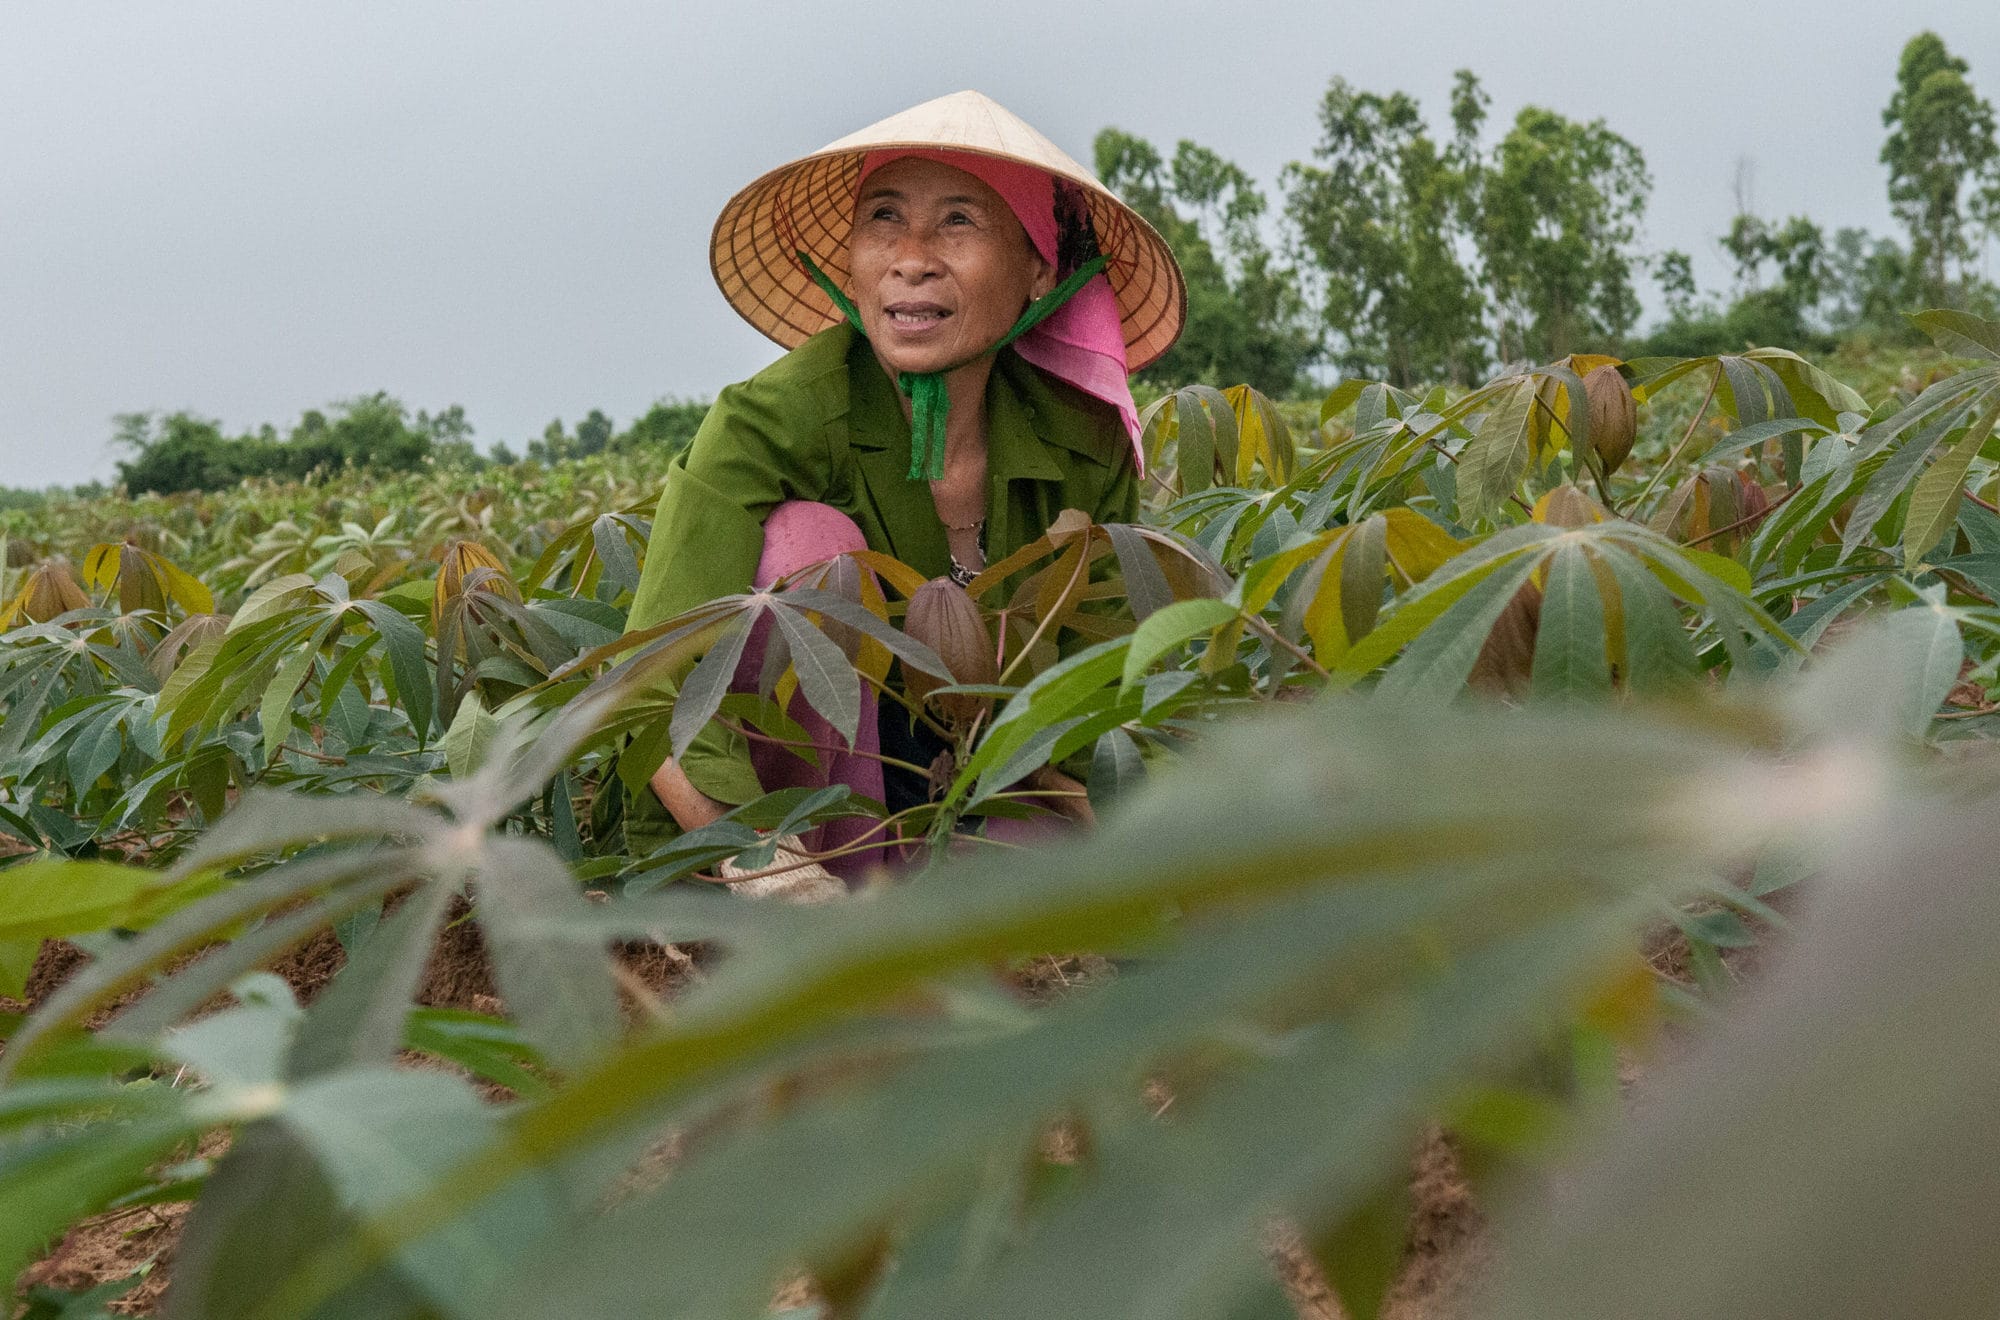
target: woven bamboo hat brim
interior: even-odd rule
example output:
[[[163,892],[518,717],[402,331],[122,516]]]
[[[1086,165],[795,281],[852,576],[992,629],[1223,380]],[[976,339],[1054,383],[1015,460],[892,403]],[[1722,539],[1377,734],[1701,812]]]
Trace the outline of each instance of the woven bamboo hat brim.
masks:
[[[966,91],[935,99],[890,117],[768,173],[739,192],[725,205],[711,236],[711,268],[723,295],[747,321],[788,350],[844,318],[796,261],[795,252],[804,251],[839,285],[846,286],[848,246],[854,199],[864,158],[871,152],[889,148],[957,150],[1029,164],[1077,184],[1085,197],[1101,251],[1109,259],[1105,274],[1118,300],[1129,370],[1136,371],[1156,360],[1179,336],[1186,319],[1186,291],[1181,271],[1168,245],[1148,223],[1039,132],[982,93]]]

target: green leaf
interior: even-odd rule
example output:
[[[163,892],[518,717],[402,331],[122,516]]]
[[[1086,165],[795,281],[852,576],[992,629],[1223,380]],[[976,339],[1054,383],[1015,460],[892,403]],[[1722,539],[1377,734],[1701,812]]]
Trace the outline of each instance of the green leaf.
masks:
[[[1965,312],[1945,309],[1936,309],[1910,315],[1910,320],[1929,335],[1939,348],[1952,355],[2000,362],[2000,322],[1988,321]]]
[[[161,882],[158,873],[97,860],[37,860],[0,871],[0,940],[36,940],[91,932],[122,923],[138,908],[140,899]]]
[[[1996,390],[1991,405],[1975,419],[1967,431],[1915,482],[1905,520],[1903,546],[1905,570],[1912,571],[1954,525],[1967,475],[1984,442],[1993,434],[1996,421],[2000,421],[2000,390]]]
[[[1475,436],[1459,453],[1457,484],[1459,496],[1458,522],[1468,524],[1493,515],[1514,490],[1528,467],[1537,382],[1533,376],[1522,376],[1509,383],[1486,412]]]
[[[1127,599],[1137,620],[1143,622],[1155,611],[1173,602],[1174,594],[1151,549],[1139,530],[1128,524],[1109,524],[1104,528],[1117,557]]]
[[[1335,672],[1338,676],[1358,676],[1375,668],[1433,625],[1438,618],[1488,577],[1524,555],[1537,559],[1545,550],[1545,543],[1564,534],[1562,530],[1531,522],[1502,531],[1448,560],[1445,566],[1394,602],[1388,616],[1338,660]]]
[[[1099,736],[1093,751],[1091,772],[1087,786],[1091,807],[1098,812],[1104,812],[1120,797],[1138,789],[1145,781],[1146,771],[1143,757],[1135,740],[1124,729],[1112,729]]]
[[[340,1209],[340,1199],[308,1147],[278,1122],[254,1122],[236,1133],[229,1149],[207,1181],[178,1242],[164,1314],[167,1320],[261,1320],[279,1281],[318,1247],[351,1225],[352,1217]],[[380,1271],[316,1313],[333,1320],[421,1320],[414,1295],[393,1274]]]
[[[1407,1184],[1401,1178],[1367,1198],[1318,1239],[1314,1253],[1350,1320],[1375,1320],[1402,1265],[1408,1235],[1412,1199]]]
[[[1348,539],[1340,559],[1339,598],[1342,627],[1349,642],[1362,637],[1373,629],[1383,601],[1390,519],[1379,515],[1365,519]]]
[[[2000,971],[1991,936],[2000,925],[2000,892],[1989,879],[1999,841],[1992,811],[1917,797],[1872,814],[1866,828],[1837,833],[1864,846],[1843,848],[1794,947],[1758,977],[1756,1004],[1708,1024],[1686,1058],[1647,1077],[1648,1100],[1566,1171],[1561,1196],[1524,1199],[1495,1227],[1509,1253],[1485,1315],[1501,1320],[1612,1316],[1632,1320],[1724,1315],[1796,1320],[1833,1316],[1973,1317],[1992,1313],[2000,1294],[1983,1246],[2000,1236],[2000,1206],[1989,1193],[2000,1174],[1987,1108],[1966,1099],[2000,1089]],[[1714,1207],[1730,1206],[1725,1227]]]
[[[1203,598],[1198,598],[1167,605],[1155,611],[1133,632],[1125,658],[1121,681],[1126,687],[1136,683],[1161,656],[1197,636],[1208,633],[1239,617],[1235,607],[1223,601]]]
[[[501,997],[527,1037],[544,1057],[566,1070],[583,1067],[617,1039],[620,1021],[617,996],[608,955],[600,938],[573,938],[565,932],[590,906],[557,855],[540,841],[495,839],[485,845],[476,882],[477,908]]]
[[[353,603],[374,625],[383,638],[399,701],[410,718],[420,744],[427,739],[433,717],[432,680],[425,654],[425,638],[421,629],[393,607],[374,600],[363,600]]]
[[[303,645],[281,664],[265,690],[259,708],[265,762],[273,760],[291,732],[291,703],[310,671],[317,656],[317,647]]]
[[[381,1210],[429,1190],[455,1163],[498,1134],[495,1117],[462,1080],[433,1070],[347,1069],[296,1088],[286,1101],[281,1121],[312,1151],[343,1203],[365,1213]],[[545,1177],[520,1182],[463,1217],[426,1236],[399,1244],[396,1257],[399,1272],[445,1314],[468,1319],[491,1314],[492,1292],[548,1225],[559,1220],[551,1182]]]
[[[117,762],[122,746],[122,734],[118,711],[107,711],[104,718],[84,729],[70,745],[66,760],[70,785],[79,798],[89,793],[99,778]]]
[[[307,1078],[350,1066],[392,1063],[405,1035],[405,1023],[422,973],[433,949],[438,925],[456,889],[451,885],[433,883],[409,896],[394,913],[379,922],[313,1005],[291,1048],[286,1072],[293,1078]]]
[[[688,746],[715,715],[735,678],[736,672],[756,619],[768,611],[746,612],[726,627],[682,683],[675,699],[669,730],[673,755],[677,758],[685,754]]]
[[[1907,682],[1897,695],[1898,723],[1910,736],[1923,737],[1952,686],[1957,682],[1965,651],[1952,611],[1940,606],[1924,604],[1898,611],[1883,618],[1877,626],[1901,658],[1897,669]]]
[[[469,779],[484,765],[496,739],[500,726],[498,719],[487,711],[477,692],[473,690],[461,703],[441,742],[453,779]]]
[[[0,996],[18,999],[25,997],[27,985],[43,944],[41,937],[14,937],[0,938]],[[4,1034],[0,1034],[0,1041],[4,1041]]]
[[[770,612],[791,653],[792,667],[799,680],[800,691],[807,702],[852,746],[859,722],[861,679],[837,646],[793,608],[786,607],[782,602]]]
[[[1382,700],[1408,707],[1450,700],[1461,691],[1496,621],[1531,576],[1540,557],[1523,553],[1497,565],[1414,639],[1403,655],[1386,670],[1377,691]],[[1358,647],[1348,655],[1350,660],[1362,649]]]
[[[102,1208],[112,1198],[143,1183],[148,1169],[189,1138],[196,1136],[212,1123],[197,1116],[193,1106],[160,1104],[151,1116],[124,1123],[104,1122],[60,1126],[53,1133],[12,1141],[0,1159],[0,1202],[7,1210],[0,1218],[0,1277],[16,1279],[32,1257],[70,1226]]]
[[[1565,545],[1549,560],[1531,672],[1533,694],[1538,698],[1597,698],[1611,689],[1604,612],[1599,586],[1587,552],[1579,545]]]
[[[1695,653],[1681,615],[1670,595],[1642,560],[1615,544],[1604,548],[1603,561],[1609,565],[1616,584],[1623,631],[1623,663],[1619,670],[1625,686],[1635,692],[1649,693],[1667,690],[1693,679],[1697,669]]]
[[[1825,432],[1827,427],[1809,418],[1791,417],[1773,419],[1741,427],[1729,433],[1708,450],[1692,461],[1691,467],[1698,469],[1722,457],[1741,452],[1774,438],[1779,438],[1801,432]]]

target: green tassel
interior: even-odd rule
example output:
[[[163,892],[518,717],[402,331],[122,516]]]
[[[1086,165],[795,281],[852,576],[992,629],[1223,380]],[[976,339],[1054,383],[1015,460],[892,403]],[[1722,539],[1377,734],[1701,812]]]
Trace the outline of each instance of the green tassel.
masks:
[[[909,480],[939,480],[943,477],[950,398],[945,376],[957,366],[935,372],[898,374],[897,386],[912,402],[912,445]],[[1058,309],[1107,266],[1107,259],[1102,254],[1089,260],[1047,294],[1029,304],[1012,328],[989,351],[996,352],[1016,340]],[[803,269],[859,333],[865,334],[858,308],[802,249],[796,255]]]
[[[909,480],[938,480],[943,477],[946,448],[946,423],[950,406],[949,394],[944,375],[940,373],[899,373],[898,388],[912,400],[912,441]]]

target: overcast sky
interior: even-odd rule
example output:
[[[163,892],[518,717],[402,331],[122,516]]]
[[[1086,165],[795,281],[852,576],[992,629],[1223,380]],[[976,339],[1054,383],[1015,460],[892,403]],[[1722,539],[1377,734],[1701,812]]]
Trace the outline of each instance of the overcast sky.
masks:
[[[151,4],[5,0],[0,23],[0,485],[35,486],[110,476],[113,413],[187,407],[241,429],[380,388],[424,409],[464,404],[482,446],[536,436],[548,420],[602,407],[622,424],[662,395],[704,396],[768,363],[777,350],[728,310],[706,271],[708,230],[727,196],[765,170],[907,105],[967,86],[985,90],[1088,164],[1093,134],[1112,123],[1162,144],[1189,137],[1236,160],[1266,184],[1314,146],[1316,102],[1335,73],[1366,89],[1411,91],[1440,124],[1453,69],[1472,67],[1491,94],[1494,125],[1532,101],[1577,118],[1600,117],[1642,148],[1654,179],[1646,245],[1693,251],[1704,287],[1723,278],[1714,240],[1728,222],[1736,159],[1753,158],[1759,211],[1888,231],[1879,123],[1902,42],[1928,26],[1971,63],[1974,86],[2000,101],[2000,4],[1992,0],[1694,0],[1675,6],[1413,0],[1213,6],[1171,2],[686,3],[183,0]]]

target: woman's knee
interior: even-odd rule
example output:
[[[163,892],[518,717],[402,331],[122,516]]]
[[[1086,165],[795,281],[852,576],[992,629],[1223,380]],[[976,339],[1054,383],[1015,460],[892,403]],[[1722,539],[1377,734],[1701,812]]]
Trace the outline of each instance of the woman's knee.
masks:
[[[792,573],[840,555],[867,549],[866,537],[851,517],[824,503],[795,500],[778,504],[764,521],[764,543],[753,584],[760,589]]]

